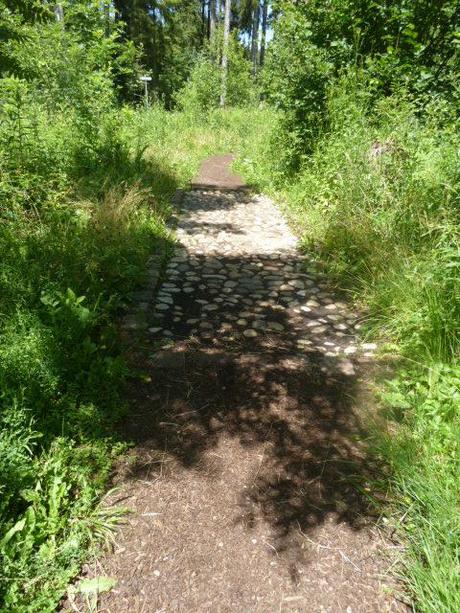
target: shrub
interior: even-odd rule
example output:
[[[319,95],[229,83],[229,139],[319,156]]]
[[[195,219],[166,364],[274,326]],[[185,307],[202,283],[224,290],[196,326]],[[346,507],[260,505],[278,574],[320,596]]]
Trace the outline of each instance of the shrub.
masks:
[[[195,113],[207,112],[219,106],[221,89],[220,46],[222,33],[218,33],[211,44],[204,54],[198,57],[186,84],[178,93],[176,97],[177,104],[183,110]],[[255,101],[256,97],[251,71],[251,64],[245,57],[243,48],[237,38],[235,33],[230,38],[229,48],[227,94],[227,106],[232,107],[244,107]]]

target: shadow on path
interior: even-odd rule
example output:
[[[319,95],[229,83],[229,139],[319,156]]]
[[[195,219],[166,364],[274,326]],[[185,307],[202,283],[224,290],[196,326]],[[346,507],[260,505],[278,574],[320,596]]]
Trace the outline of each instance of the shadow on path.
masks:
[[[362,356],[354,335],[357,318],[329,292],[327,285],[310,270],[308,260],[296,251],[296,242],[277,208],[267,198],[250,196],[248,192],[208,189],[222,161],[213,161],[207,171],[207,188],[185,194],[177,236],[183,246],[176,251],[152,309],[150,335],[133,347],[133,360],[144,374],[143,381],[133,380],[127,393],[133,410],[122,427],[123,436],[135,443],[133,457],[118,468],[117,481],[136,510],[119,543],[119,551],[104,561],[104,572],[121,580],[119,590],[103,598],[109,611],[200,611],[395,611],[394,601],[379,590],[383,565],[372,552],[377,540],[367,528],[374,520],[366,492],[368,483],[382,468],[366,451],[357,407],[360,388],[356,373]]]
[[[175,321],[172,309],[161,317],[162,330],[173,330],[175,346],[153,353],[148,363],[149,384],[133,384],[131,395],[136,412],[125,426],[125,435],[136,442],[138,451],[143,450],[136,465],[130,467],[130,478],[145,478],[164,468],[164,463],[158,463],[159,455],[165,454],[183,467],[219,479],[219,470],[209,468],[209,452],[218,449],[221,441],[232,437],[244,448],[253,448],[262,458],[239,495],[240,514],[235,520],[251,530],[259,520],[271,525],[278,552],[296,546],[299,529],[306,534],[330,518],[359,530],[370,518],[368,499],[363,489],[378,469],[374,458],[367,457],[361,442],[365,437],[354,409],[357,386],[353,371],[344,373],[344,365],[352,366],[343,354],[327,355],[322,343],[330,341],[337,347],[350,342],[351,333],[335,338],[334,320],[319,323],[320,329],[308,325],[330,314],[322,305],[308,313],[294,314],[295,295],[280,292],[280,282],[258,285],[256,271],[251,281],[243,272],[258,268],[252,257],[220,258],[225,264],[240,273],[228,297],[238,299],[206,314],[204,329],[200,304],[192,301],[188,295],[178,293],[173,301],[181,310],[180,321]],[[256,326],[258,337],[245,339],[236,322],[244,315],[247,327]],[[209,286],[205,283],[202,290],[194,293],[194,298],[209,296]],[[207,270],[207,257],[199,256],[199,270]],[[312,343],[299,351],[298,341]],[[275,300],[268,295],[275,289],[279,295]],[[239,457],[226,459],[237,466]]]

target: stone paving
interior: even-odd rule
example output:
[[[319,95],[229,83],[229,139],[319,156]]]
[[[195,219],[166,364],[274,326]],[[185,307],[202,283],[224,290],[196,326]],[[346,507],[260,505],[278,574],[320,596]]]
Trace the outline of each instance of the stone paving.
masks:
[[[367,495],[368,486],[380,472],[379,463],[363,443],[362,405],[358,402],[361,371],[354,377],[357,362],[371,360],[375,346],[358,342],[359,316],[339,300],[299,247],[279,208],[268,197],[251,195],[249,191],[201,188],[185,193],[180,203],[176,250],[154,300],[145,293],[140,310],[150,320],[149,343],[144,343],[145,321],[138,327],[134,315],[125,328],[140,331],[141,348],[154,349],[141,364],[144,378],[133,380],[129,393],[130,412],[121,430],[134,447],[116,469],[111,503],[127,505],[132,511],[115,539],[114,549],[82,569],[84,578],[114,577],[118,583],[111,592],[100,595],[100,609],[109,613],[140,612],[216,613],[335,612],[365,613],[408,610],[394,598],[395,583],[388,575],[392,546],[375,527],[377,521]],[[152,292],[155,265],[153,261],[148,275]]]
[[[327,357],[340,358],[339,363],[344,373],[353,374],[352,357],[371,358],[376,345],[365,343],[360,345],[354,335],[360,326],[356,313],[352,313],[344,302],[336,299],[321,276],[316,273],[308,258],[299,252],[297,241],[278,207],[266,196],[254,196],[246,191],[193,190],[184,194],[177,231],[178,247],[166,270],[166,278],[159,291],[149,333],[160,342],[193,339],[205,345],[244,343],[246,351],[275,343],[297,352],[316,351]]]

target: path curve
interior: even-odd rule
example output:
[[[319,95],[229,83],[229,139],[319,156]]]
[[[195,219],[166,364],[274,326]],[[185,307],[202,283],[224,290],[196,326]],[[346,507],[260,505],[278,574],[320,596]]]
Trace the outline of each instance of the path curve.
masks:
[[[361,428],[354,404],[360,359],[371,359],[374,346],[360,346],[355,337],[357,318],[330,290],[297,248],[297,241],[276,205],[269,198],[252,195],[238,183],[232,192],[214,187],[228,187],[230,157],[205,165],[196,182],[202,186],[184,194],[177,231],[178,246],[152,309],[152,322],[149,330],[150,360],[142,367],[150,371],[151,381],[135,385],[131,391],[131,414],[125,426],[127,437],[137,441],[132,457],[120,467],[117,477],[121,499],[134,510],[117,536],[114,551],[84,569],[87,576],[106,574],[117,578],[117,587],[101,597],[100,612],[277,612],[282,611],[346,613],[403,610],[388,590],[386,546],[374,528],[364,491],[377,467],[360,444]]]

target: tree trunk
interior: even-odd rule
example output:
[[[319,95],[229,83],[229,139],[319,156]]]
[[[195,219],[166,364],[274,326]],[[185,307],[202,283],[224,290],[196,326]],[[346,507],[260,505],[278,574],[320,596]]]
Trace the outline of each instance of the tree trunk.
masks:
[[[256,6],[254,10],[253,22],[252,33],[252,44],[251,53],[253,69],[253,75],[255,75],[257,71],[258,63],[259,39],[260,10],[260,4],[259,0],[257,0]]]
[[[217,5],[216,7],[217,0],[209,0],[210,6],[209,4],[210,24],[210,38],[212,39],[215,33],[217,25]]]
[[[64,13],[63,8],[61,4],[56,4],[54,7],[54,12],[56,21],[62,23],[63,25],[64,21]]]
[[[111,6],[110,2],[105,2],[103,3],[103,7],[105,30],[105,36],[108,37],[110,36],[111,28],[111,17],[110,12]]]
[[[224,27],[223,48],[222,55],[222,81],[221,90],[220,105],[222,108],[226,106],[228,73],[228,53],[230,29],[231,0],[225,0]]]
[[[260,66],[264,65],[265,58],[266,42],[267,25],[268,19],[268,4],[269,0],[264,0],[263,8],[262,21],[262,34],[261,38],[260,59]]]
[[[209,37],[209,30],[208,19],[206,16],[206,0],[201,0],[201,31],[202,37],[204,40],[205,36]]]

